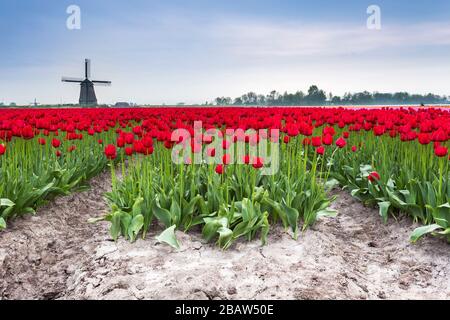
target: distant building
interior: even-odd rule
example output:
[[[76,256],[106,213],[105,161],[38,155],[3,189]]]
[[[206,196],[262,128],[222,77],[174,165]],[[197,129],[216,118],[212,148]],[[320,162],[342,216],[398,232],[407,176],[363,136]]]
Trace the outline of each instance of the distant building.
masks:
[[[130,104],[127,102],[117,102],[114,106],[114,107],[119,108],[126,108],[130,107]]]

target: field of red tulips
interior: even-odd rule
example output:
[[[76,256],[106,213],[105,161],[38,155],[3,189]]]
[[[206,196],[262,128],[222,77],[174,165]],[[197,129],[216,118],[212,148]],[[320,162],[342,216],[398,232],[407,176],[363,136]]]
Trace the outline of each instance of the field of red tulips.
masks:
[[[111,237],[116,240],[121,236],[133,242],[139,237],[145,237],[155,224],[163,225],[165,229],[156,240],[179,248],[175,231],[199,230],[206,241],[215,242],[222,249],[230,248],[238,238],[251,240],[257,237],[265,244],[272,225],[279,223],[295,238],[319,218],[338,214],[330,206],[334,199],[330,192],[334,188],[343,188],[366,205],[378,208],[381,219],[387,224],[391,218],[406,214],[424,226],[411,231],[412,242],[428,233],[450,241],[450,173],[449,169],[450,111],[446,109],[407,108],[353,109],[326,107],[322,108],[144,108],[122,109],[5,109],[0,111],[0,229],[5,228],[10,220],[22,215],[33,214],[38,206],[58,196],[85,188],[90,179],[105,170],[111,170],[113,190],[105,195],[110,207],[108,215],[92,218],[90,222],[108,221]]]

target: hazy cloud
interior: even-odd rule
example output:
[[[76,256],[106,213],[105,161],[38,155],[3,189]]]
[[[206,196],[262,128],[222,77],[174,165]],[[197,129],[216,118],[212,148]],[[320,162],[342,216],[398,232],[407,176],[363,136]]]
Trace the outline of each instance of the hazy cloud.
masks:
[[[450,24],[438,23],[403,25],[392,26],[387,24],[379,31],[369,30],[363,25],[336,25],[330,24],[306,25],[291,23],[287,23],[283,25],[261,22],[236,22],[219,23],[210,28],[210,36],[220,40],[224,47],[234,54],[256,56],[308,56],[312,55],[331,56],[353,53],[363,53],[375,50],[406,49],[419,46],[439,46],[450,45]]]

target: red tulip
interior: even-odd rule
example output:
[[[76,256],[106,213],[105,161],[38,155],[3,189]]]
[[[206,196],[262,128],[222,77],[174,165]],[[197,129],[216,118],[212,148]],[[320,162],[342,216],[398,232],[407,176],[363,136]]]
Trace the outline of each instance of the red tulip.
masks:
[[[335,135],[335,129],[332,127],[328,127],[330,126],[326,127],[323,129],[323,133],[324,137],[325,135],[329,135],[331,136]]]
[[[125,143],[125,139],[121,137],[120,136],[117,140],[117,146],[120,148],[124,147]]]
[[[373,129],[375,136],[380,136],[384,134],[386,130],[387,129],[383,126],[376,126],[374,127],[373,128]]]
[[[311,145],[311,139],[306,137],[302,140],[302,145],[307,146],[307,145]]]
[[[53,139],[52,140],[52,146],[55,148],[59,148],[61,144],[61,141],[55,138]]]
[[[26,140],[28,140],[34,138],[35,134],[32,127],[28,125],[29,126],[25,126],[27,127],[22,128],[21,132],[21,136]]]
[[[357,151],[357,147],[356,146],[352,146],[351,148],[352,152],[356,152]]]
[[[323,155],[325,152],[325,148],[322,146],[321,146],[317,148],[316,151],[319,155]]]
[[[218,164],[215,169],[215,171],[216,173],[221,175],[222,173],[223,175],[224,169],[222,164]]]
[[[131,133],[127,133],[124,137],[126,145],[127,144],[132,144],[134,140],[134,135]]]
[[[215,148],[209,148],[207,151],[208,156],[213,157],[215,157],[216,152]]]
[[[110,144],[105,147],[104,152],[107,158],[111,160],[114,160],[117,156],[117,151],[115,146],[111,144]]]
[[[259,169],[263,167],[264,166],[263,159],[260,157],[255,157],[253,162],[252,165],[255,169]]]
[[[326,145],[331,145],[333,142],[333,136],[329,134],[325,134],[322,138],[322,143]]]
[[[431,141],[431,136],[427,133],[420,133],[418,136],[418,140],[420,144],[425,145],[429,144]]]
[[[368,180],[372,182],[380,180],[380,176],[378,172],[374,171],[375,172],[371,172],[368,177]]]
[[[145,147],[144,145],[143,152],[141,152],[145,155],[149,155],[153,154],[154,150],[153,146],[149,147]]]
[[[0,155],[4,155],[6,151],[6,146],[2,144],[0,144]]]
[[[164,142],[164,147],[167,149],[171,149],[173,146],[173,142],[166,140]]]
[[[222,143],[222,148],[225,150],[229,148],[230,146],[230,142],[227,140],[223,140]]]
[[[340,148],[344,148],[346,144],[346,140],[345,139],[341,137],[342,138],[339,138],[336,142],[336,146],[338,146]]]
[[[287,130],[287,134],[292,137],[297,136],[299,133],[299,129],[296,127],[290,126]]]
[[[439,146],[434,149],[434,151],[436,156],[441,157],[445,157],[447,155],[448,151],[449,150],[445,147],[443,146]]]
[[[125,154],[128,156],[134,155],[133,154],[134,151],[132,147],[126,147],[125,150]]]
[[[391,138],[395,138],[397,136],[398,132],[394,129],[389,131],[389,135]]]
[[[142,134],[142,128],[141,126],[137,126],[132,129],[133,133],[139,136]]]
[[[442,128],[439,128],[437,131],[433,132],[431,137],[432,141],[437,142],[443,142],[447,140],[447,135]]]
[[[152,138],[147,136],[142,139],[143,145],[147,148],[153,147],[153,140]],[[201,144],[200,147],[201,149]],[[195,151],[195,148],[194,149]]]
[[[222,158],[222,162],[224,165],[228,165],[230,163],[231,159],[231,158],[230,154],[224,154]]]
[[[321,139],[323,138],[319,137],[312,137],[312,144],[314,147],[318,147],[322,145],[322,141]]]

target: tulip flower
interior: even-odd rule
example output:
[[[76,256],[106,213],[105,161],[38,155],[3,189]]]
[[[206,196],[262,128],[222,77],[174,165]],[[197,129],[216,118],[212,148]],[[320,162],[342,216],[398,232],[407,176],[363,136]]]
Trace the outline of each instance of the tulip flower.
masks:
[[[218,164],[215,169],[215,171],[216,173],[221,175],[222,174],[224,173],[224,169],[222,164]]]
[[[325,134],[322,138],[322,143],[326,145],[331,145],[333,142],[333,136],[329,134]]]
[[[225,166],[226,165],[230,164],[231,158],[230,154],[224,154],[222,158],[222,162]]]
[[[345,139],[341,137],[342,138],[339,138],[336,142],[336,146],[338,146],[340,148],[344,148],[346,145],[346,141]]]
[[[111,160],[112,160],[116,159],[117,155],[117,151],[115,146],[111,144],[110,144],[105,147],[104,152],[107,158]]]
[[[322,155],[325,153],[325,148],[322,146],[318,147],[316,150],[317,154]]]
[[[125,150],[125,154],[128,156],[132,156],[134,152],[133,148],[131,147],[126,147]]]
[[[374,171],[369,174],[368,179],[369,181],[374,182],[380,180],[380,176],[378,172]]]
[[[59,148],[61,144],[61,141],[55,138],[53,139],[52,140],[52,146],[55,148]]]
[[[263,159],[264,158],[259,157],[255,157],[253,161],[252,165],[255,169],[259,169],[263,167],[264,166]]]
[[[437,146],[434,150],[436,156],[439,157],[444,157],[446,156],[448,152],[448,148],[447,148],[443,146]]]

